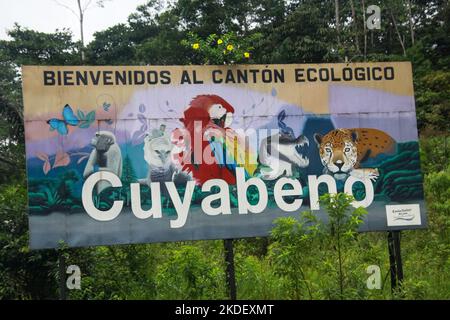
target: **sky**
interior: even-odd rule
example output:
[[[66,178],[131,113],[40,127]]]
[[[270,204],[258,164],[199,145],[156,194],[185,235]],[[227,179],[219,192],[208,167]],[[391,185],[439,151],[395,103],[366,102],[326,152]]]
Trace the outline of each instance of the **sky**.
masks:
[[[19,23],[22,26],[36,31],[45,32],[53,32],[57,29],[69,28],[73,33],[75,41],[80,39],[80,30],[78,18],[69,10],[57,4],[57,2],[67,5],[77,11],[77,0],[0,0],[0,39],[8,41],[7,30],[12,28],[15,22]],[[126,23],[129,15],[134,12],[138,5],[145,4],[148,0],[115,0],[105,1],[104,8],[97,7],[95,0],[92,0],[92,4],[85,13],[84,34],[86,44],[93,40],[93,35],[96,31],[100,31],[119,23]],[[82,0],[82,3],[86,3],[90,0]]]

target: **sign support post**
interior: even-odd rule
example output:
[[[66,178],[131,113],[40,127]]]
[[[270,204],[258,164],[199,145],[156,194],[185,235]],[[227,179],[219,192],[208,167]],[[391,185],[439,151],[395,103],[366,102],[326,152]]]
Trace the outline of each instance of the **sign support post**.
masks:
[[[66,281],[65,282],[66,276],[66,272],[65,274],[66,267],[66,263],[64,254],[63,250],[59,249],[58,252],[58,259],[59,287],[59,300],[67,300]]]
[[[230,300],[236,300],[237,298],[236,281],[235,276],[234,253],[233,243],[233,239],[225,239],[224,242],[225,261],[226,265],[226,279],[228,291],[230,298]]]
[[[388,240],[389,258],[390,264],[391,286],[391,292],[394,292],[397,288],[401,288],[401,284],[403,280],[403,269],[401,256],[400,241],[400,231],[396,230],[388,232]]]

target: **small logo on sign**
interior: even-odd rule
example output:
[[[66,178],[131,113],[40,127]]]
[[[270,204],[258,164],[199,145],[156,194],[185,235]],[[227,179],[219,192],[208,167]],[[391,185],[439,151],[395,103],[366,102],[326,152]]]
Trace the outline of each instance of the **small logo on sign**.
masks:
[[[398,211],[393,210],[394,216],[394,220],[401,220],[410,221],[414,219],[414,215],[407,211],[406,212],[402,210]]]
[[[417,225],[421,225],[420,208],[419,204],[409,204],[407,205],[386,205],[387,225],[390,226],[402,226]]]

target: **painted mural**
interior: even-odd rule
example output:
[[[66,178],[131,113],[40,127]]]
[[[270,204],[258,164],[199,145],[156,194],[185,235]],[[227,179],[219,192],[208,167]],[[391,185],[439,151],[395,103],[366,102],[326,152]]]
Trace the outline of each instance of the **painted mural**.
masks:
[[[383,64],[287,65],[256,66],[124,67],[23,67],[30,230],[32,248],[55,248],[61,240],[71,246],[266,236],[278,216],[297,216],[303,210],[314,210],[320,217],[325,215],[316,202],[318,196],[327,192],[344,192],[350,189],[358,205],[366,206],[369,213],[360,231],[419,228],[426,226],[411,71],[409,63],[387,63]]]

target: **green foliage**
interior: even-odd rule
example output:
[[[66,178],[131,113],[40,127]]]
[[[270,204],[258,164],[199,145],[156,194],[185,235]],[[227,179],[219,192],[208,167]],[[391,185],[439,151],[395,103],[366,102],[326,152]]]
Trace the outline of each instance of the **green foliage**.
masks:
[[[362,224],[364,215],[368,212],[361,207],[359,207],[351,211],[350,216],[348,213],[350,210],[351,205],[354,200],[353,197],[344,193],[339,193],[335,195],[326,194],[320,197],[320,204],[325,206],[329,219],[327,226],[329,237],[331,241],[330,243],[336,250],[337,265],[338,267],[336,271],[339,285],[339,295],[341,299],[344,297],[344,287],[348,277],[351,281],[351,277],[349,272],[345,276],[344,265],[344,261],[346,258],[346,251],[352,250],[352,242],[356,239],[358,227]]]
[[[296,299],[306,298],[311,299],[315,298],[311,288],[310,280],[307,276],[306,267],[311,260],[309,254],[315,233],[312,229],[312,234],[308,234],[306,229],[303,223],[299,222],[294,218],[279,218],[276,222],[276,226],[272,232],[272,237],[274,241],[270,248],[270,256],[277,274],[286,278],[288,286],[288,295]]]
[[[123,24],[119,24],[102,31],[95,33],[95,39],[86,47],[86,58],[89,64],[98,65],[116,65],[133,64],[136,52],[136,48],[131,43],[130,39],[131,35],[131,31],[129,27]]]
[[[259,44],[255,55],[260,63],[312,63],[338,60],[335,29],[329,27],[330,25],[334,10],[333,6],[327,1],[318,1],[308,0],[296,2],[285,14],[285,17],[282,22],[276,23],[270,28],[264,28],[263,39]]]
[[[51,65],[78,64],[77,44],[72,39],[72,33],[67,30],[57,31],[54,33],[45,33],[26,29],[15,23],[13,29],[9,30],[8,35],[14,40],[10,41],[0,40],[0,49],[5,55],[9,61],[13,61],[17,66],[26,65]]]
[[[272,231],[272,242],[269,255],[277,274],[287,279],[289,296],[295,299],[343,298],[357,297],[358,293],[353,292],[358,286],[358,280],[362,275],[361,264],[357,268],[348,265],[360,259],[349,258],[358,247],[356,242],[357,230],[363,221],[362,216],[367,213],[363,208],[349,209],[354,198],[344,193],[333,195],[326,194],[320,197],[320,204],[325,207],[328,215],[328,223],[323,223],[311,212],[303,212],[299,221],[293,217],[285,218],[279,218],[276,222],[276,226]],[[320,275],[317,271],[322,271]]]
[[[50,298],[55,296],[57,284],[52,275],[55,269],[54,264],[56,260],[56,252],[53,250],[30,251],[28,245],[28,238],[26,204],[26,189],[22,180],[9,185],[0,187],[0,276],[2,280],[0,284],[0,298],[5,299],[27,299]]]
[[[449,231],[450,225],[450,163],[446,169],[446,170],[430,173],[426,178],[426,183],[429,206],[430,211],[429,218],[429,222],[434,228],[439,236],[444,240],[450,237]]]
[[[29,206],[30,213],[46,213],[59,210],[76,210],[81,208],[81,202],[79,197],[75,193],[75,184],[81,179],[75,170],[70,170],[65,172],[56,179],[40,179],[30,180],[28,186],[28,193],[30,208]]]
[[[434,172],[438,172],[444,170],[450,163],[449,159],[450,155],[450,135],[436,135],[427,137],[422,136],[420,140],[420,151],[421,169],[424,174],[428,174]]]
[[[225,288],[224,267],[219,257],[213,251],[206,255],[200,247],[186,244],[171,251],[167,260],[159,266],[157,277],[157,288],[160,298],[165,299],[216,299],[225,298]],[[219,259],[211,259],[214,255]]]
[[[156,296],[156,270],[158,262],[161,258],[161,250],[154,250],[158,248],[150,245],[134,245],[130,246],[120,246],[100,247],[89,249],[79,249],[80,252],[87,253],[87,257],[71,257],[70,261],[80,266],[82,273],[82,277],[81,290],[72,290],[70,297],[74,299],[154,299]],[[86,266],[82,263],[87,261],[91,261]]]
[[[258,299],[262,300],[273,299],[284,299],[288,298],[285,288],[289,287],[287,282],[287,278],[283,278],[278,275],[269,260],[264,258],[259,258],[255,256],[243,254],[235,255],[236,273],[236,280],[238,284],[238,299]]]
[[[446,70],[438,70],[429,72],[421,78],[417,79],[416,84],[417,99],[416,99],[418,111],[418,126],[425,129],[429,132],[437,132],[435,131],[450,132],[450,125],[448,120],[450,115],[450,71]]]
[[[250,36],[243,38],[232,32],[226,33],[220,36],[216,34],[211,34],[204,40],[197,35],[189,31],[187,39],[183,40],[182,43],[185,47],[191,48],[196,53],[193,59],[200,61],[204,64],[231,64],[243,62],[248,64],[251,60],[252,52],[254,49],[253,44],[261,38],[261,34],[253,34]]]

